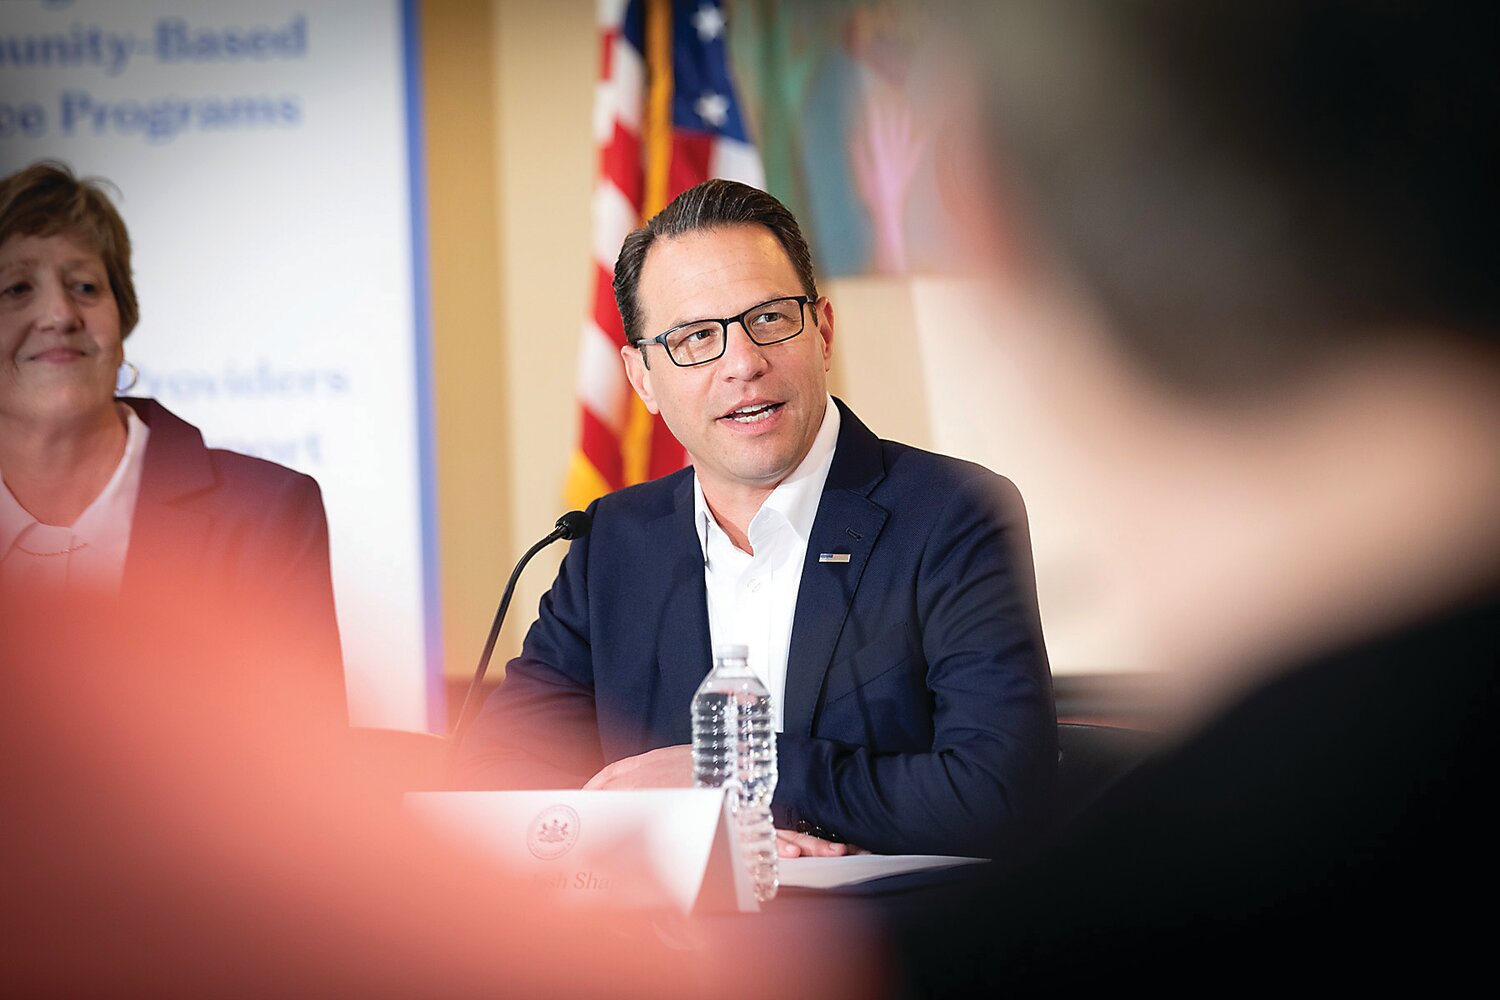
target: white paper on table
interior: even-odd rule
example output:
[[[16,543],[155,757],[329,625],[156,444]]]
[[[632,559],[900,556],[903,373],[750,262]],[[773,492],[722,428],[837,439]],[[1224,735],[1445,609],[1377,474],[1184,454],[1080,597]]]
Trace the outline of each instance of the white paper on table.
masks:
[[[784,858],[779,860],[779,885],[790,888],[830,889],[853,885],[893,875],[983,863],[989,859],[954,856],[857,854],[835,857],[812,857]]]

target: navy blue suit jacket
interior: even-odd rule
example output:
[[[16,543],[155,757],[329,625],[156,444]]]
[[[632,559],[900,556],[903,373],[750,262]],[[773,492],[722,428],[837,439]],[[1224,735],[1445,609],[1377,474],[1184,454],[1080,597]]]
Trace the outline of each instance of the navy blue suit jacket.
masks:
[[[1024,511],[1013,485],[980,466],[878,439],[840,403],[842,423],[834,459],[811,533],[790,643],[785,698],[785,732],[778,737],[779,781],[772,806],[779,827],[805,820],[877,852],[988,853],[999,835],[1038,807],[1049,788],[1056,764],[1055,709],[1037,615]],[[690,700],[712,664],[702,554],[693,522],[692,470],[685,471],[596,500],[591,535],[573,543],[516,660],[484,707],[462,748],[460,778],[471,787],[579,787],[604,764],[651,749],[690,742]],[[819,563],[819,553],[848,553],[848,563]]]

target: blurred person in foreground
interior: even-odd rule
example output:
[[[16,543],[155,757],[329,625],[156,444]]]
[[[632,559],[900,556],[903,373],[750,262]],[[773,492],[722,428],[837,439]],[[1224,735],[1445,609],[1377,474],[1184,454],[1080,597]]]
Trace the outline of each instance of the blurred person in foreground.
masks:
[[[1016,984],[1058,989],[1148,981],[1154,989],[1414,985],[1437,992],[1470,982],[1490,953],[1484,908],[1497,888],[1493,823],[1483,819],[1494,782],[1500,649],[1500,144],[1500,65],[1467,4],[1060,1],[976,6],[964,32],[980,39],[987,159],[977,240],[1000,298],[1024,299],[1033,324],[996,330],[1093,459],[1102,503],[1140,590],[1139,619],[1155,662],[1195,697],[1173,747],[1113,788],[1036,856],[894,929],[913,992],[939,994]]]
[[[9,636],[0,724],[0,869],[6,900],[0,916],[0,980],[11,994],[29,996],[398,997],[523,996],[638,997],[765,996],[764,980],[738,977],[745,962],[736,922],[692,926],[671,914],[599,912],[532,878],[509,873],[468,846],[426,832],[402,812],[401,786],[348,743],[348,731],[324,725],[323,694],[312,678],[292,677],[277,685],[251,686],[146,640],[165,629],[185,630],[192,641],[210,637],[194,620],[179,622],[163,607],[123,616],[118,608],[86,608],[65,602],[49,611],[46,626]],[[800,935],[766,958],[785,979],[779,995],[818,997],[868,997],[876,985],[862,963],[823,963],[814,935]],[[275,639],[247,647],[246,656],[275,649]]]
[[[342,665],[329,568],[327,525],[318,485],[309,477],[262,460],[206,447],[199,431],[153,400],[116,398],[117,384],[135,379],[123,345],[141,316],[131,272],[131,243],[122,219],[98,183],[79,179],[63,164],[40,162],[0,180],[0,590],[11,629],[40,627],[29,606],[53,596],[144,612],[170,607],[174,621],[206,625],[195,649],[204,670],[237,670],[247,684],[275,684],[280,677],[309,673],[322,684],[330,718],[344,718]],[[173,624],[146,641],[187,652],[183,644],[192,631]]]

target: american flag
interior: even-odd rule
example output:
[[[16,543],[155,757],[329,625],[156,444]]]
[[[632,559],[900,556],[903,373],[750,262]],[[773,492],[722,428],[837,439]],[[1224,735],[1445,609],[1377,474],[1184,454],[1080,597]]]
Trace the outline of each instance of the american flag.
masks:
[[[580,441],[571,463],[565,490],[568,503],[579,508],[606,492],[672,472],[685,464],[685,452],[658,417],[652,418],[630,388],[618,352],[626,338],[612,292],[613,267],[624,237],[681,192],[709,178],[722,177],[764,187],[763,167],[748,136],[729,72],[726,43],[726,19],[721,3],[701,0],[600,0],[601,66],[594,116],[600,168],[592,205],[594,291],[591,312],[583,326],[579,361]]]

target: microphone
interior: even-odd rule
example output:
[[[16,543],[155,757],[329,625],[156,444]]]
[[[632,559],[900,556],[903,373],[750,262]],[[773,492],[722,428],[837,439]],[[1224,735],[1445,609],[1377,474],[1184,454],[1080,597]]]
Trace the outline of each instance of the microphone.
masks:
[[[468,690],[451,738],[454,751],[461,744],[463,736],[472,722],[471,709],[477,698],[519,577],[523,569],[536,553],[556,540],[575,540],[588,534],[592,524],[592,517],[584,511],[573,510],[564,514],[558,519],[552,532],[530,547],[515,565],[504,592],[488,636],[474,677]]]
[[[591,528],[591,516],[583,511],[573,510],[564,514],[557,520],[552,536],[570,541],[587,535]]]

